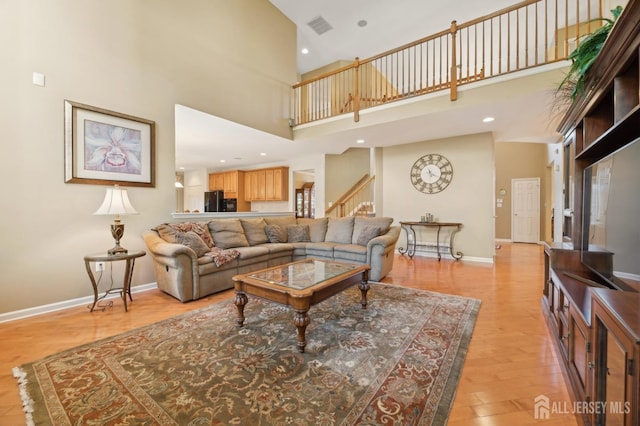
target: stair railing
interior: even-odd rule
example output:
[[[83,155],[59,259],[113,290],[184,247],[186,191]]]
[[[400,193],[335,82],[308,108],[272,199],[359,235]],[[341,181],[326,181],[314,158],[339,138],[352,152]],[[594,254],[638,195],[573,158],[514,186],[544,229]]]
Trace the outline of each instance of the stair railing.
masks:
[[[330,217],[361,216],[375,216],[374,193],[374,188],[375,176],[370,176],[366,174],[355,184],[350,188],[329,207],[325,211],[325,216]]]
[[[481,80],[564,60],[580,42],[581,37],[593,31],[600,23],[593,21],[602,17],[602,0],[529,0],[459,25],[455,20],[448,29],[365,60],[356,59],[352,64],[293,85],[293,126],[353,112],[354,121],[359,121],[359,112],[364,109],[425,94],[449,89],[451,101],[456,101],[459,86]]]

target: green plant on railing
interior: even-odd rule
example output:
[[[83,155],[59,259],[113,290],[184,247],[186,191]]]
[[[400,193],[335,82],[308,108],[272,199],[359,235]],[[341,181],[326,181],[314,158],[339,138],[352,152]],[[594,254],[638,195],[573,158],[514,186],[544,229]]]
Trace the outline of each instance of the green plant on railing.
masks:
[[[604,24],[581,40],[578,46],[568,57],[571,63],[567,74],[558,87],[556,93],[556,97],[562,101],[575,101],[577,97],[585,94],[585,85],[587,74],[589,70],[602,48],[610,32],[621,13],[623,9],[620,5],[611,10],[612,18],[600,18],[593,21],[603,21]]]

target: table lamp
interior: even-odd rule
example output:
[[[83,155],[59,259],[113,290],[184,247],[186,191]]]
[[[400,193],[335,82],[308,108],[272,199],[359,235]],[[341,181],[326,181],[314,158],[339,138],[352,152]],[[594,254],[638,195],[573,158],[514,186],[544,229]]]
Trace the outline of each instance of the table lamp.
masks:
[[[126,189],[121,189],[117,184],[112,188],[107,188],[105,198],[102,204],[94,214],[97,215],[115,215],[114,223],[111,224],[111,232],[116,244],[112,249],[108,250],[108,255],[126,254],[128,250],[120,246],[120,240],[123,236],[124,232],[124,224],[120,222],[120,215],[139,214],[130,203]]]

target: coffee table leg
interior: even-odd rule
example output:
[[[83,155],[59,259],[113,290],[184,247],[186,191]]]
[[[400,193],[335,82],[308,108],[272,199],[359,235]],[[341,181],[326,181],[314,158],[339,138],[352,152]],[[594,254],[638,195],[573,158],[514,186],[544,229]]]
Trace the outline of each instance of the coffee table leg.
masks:
[[[361,304],[363,309],[366,309],[367,305],[367,293],[370,287],[368,283],[368,277],[365,273],[363,280],[359,283],[359,287],[361,291]]]
[[[306,328],[310,322],[310,318],[307,314],[308,310],[300,310],[296,309],[294,316],[294,323],[297,328],[298,351],[303,354],[306,346],[305,335]]]
[[[239,327],[242,327],[245,319],[244,314],[244,307],[248,301],[248,299],[245,293],[237,291],[235,296],[234,303],[236,305],[238,314],[237,317],[236,322]]]

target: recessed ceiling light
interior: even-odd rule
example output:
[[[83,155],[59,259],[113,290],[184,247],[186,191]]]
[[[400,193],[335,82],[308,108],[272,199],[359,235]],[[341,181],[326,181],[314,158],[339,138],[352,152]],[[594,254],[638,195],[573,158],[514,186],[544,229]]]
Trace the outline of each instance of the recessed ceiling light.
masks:
[[[486,117],[482,119],[483,123],[489,123],[494,121],[496,119],[493,117]]]
[[[309,53],[309,49],[307,48],[303,48],[301,51],[301,53],[306,55],[307,54]]]
[[[261,156],[265,156],[268,155],[264,152],[261,152],[260,155]]]
[[[355,142],[358,144],[364,144],[365,142],[365,140],[363,139],[359,139]]]
[[[220,163],[224,163],[227,161],[223,159],[222,160],[221,158]]]

